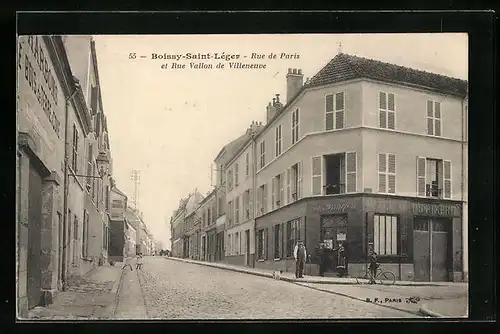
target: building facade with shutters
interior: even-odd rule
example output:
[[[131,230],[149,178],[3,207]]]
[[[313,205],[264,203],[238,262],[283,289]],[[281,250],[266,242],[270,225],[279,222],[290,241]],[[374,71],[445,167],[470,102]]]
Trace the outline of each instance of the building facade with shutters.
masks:
[[[78,175],[87,175],[88,177],[77,177],[84,187],[85,191],[84,198],[84,210],[83,217],[79,224],[73,224],[73,243],[75,248],[81,249],[81,252],[73,252],[72,273],[77,277],[84,274],[95,266],[103,264],[108,258],[110,226],[109,218],[110,206],[110,196],[112,164],[107,125],[107,119],[105,115],[101,95],[101,90],[95,44],[91,36],[64,36],[63,41],[68,51],[68,59],[74,71],[79,77],[79,81],[83,90],[85,102],[90,114],[91,128],[87,136],[79,138],[85,153],[80,157]],[[96,161],[98,154],[106,153],[110,162],[107,170],[101,175]],[[78,140],[78,133],[73,132],[73,141]]]
[[[134,231],[134,240],[127,239],[127,229],[130,223],[127,223],[126,216],[126,212],[128,197],[114,185],[112,181],[112,184],[110,194],[110,219],[109,223],[110,227],[108,259],[117,262],[123,262],[124,255],[126,255],[129,250],[128,245],[133,242],[134,248],[134,255],[135,253],[135,228]]]
[[[337,247],[341,242],[345,247],[349,275],[365,268],[369,247],[376,251],[383,270],[391,270],[400,280],[433,281],[459,281],[467,279],[465,239],[463,232],[466,228],[467,180],[467,82],[457,79],[340,53],[304,85],[301,71],[290,69],[287,75],[287,100],[285,106],[268,106],[268,123],[255,139],[257,152],[255,227],[256,267],[294,271],[293,248],[298,240],[303,240],[311,257],[306,266],[306,274],[337,275]],[[324,250],[321,262],[316,250],[320,245]]]
[[[216,242],[215,238],[216,234],[216,213],[217,207],[215,190],[213,190],[205,196],[205,197],[200,203],[196,211],[196,216],[199,217],[200,223],[200,259],[204,261],[214,262],[216,257]]]
[[[262,125],[256,122],[252,122],[246,132],[237,143],[234,148],[235,153],[227,155],[227,161],[224,165],[224,169],[226,176],[226,185],[225,190],[227,214],[225,224],[225,262],[238,265],[253,266],[255,250],[254,248],[255,226],[254,216],[255,190],[255,142],[252,138],[261,130]]]

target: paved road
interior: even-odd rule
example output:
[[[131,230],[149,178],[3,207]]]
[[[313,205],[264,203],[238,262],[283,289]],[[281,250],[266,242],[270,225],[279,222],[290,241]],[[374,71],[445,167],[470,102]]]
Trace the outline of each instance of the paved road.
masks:
[[[282,281],[193,264],[179,262],[159,257],[145,257],[143,271],[139,273],[139,280],[148,318],[175,319],[251,319],[338,318],[415,318],[413,314],[337,295]],[[127,292],[122,290],[122,294]]]

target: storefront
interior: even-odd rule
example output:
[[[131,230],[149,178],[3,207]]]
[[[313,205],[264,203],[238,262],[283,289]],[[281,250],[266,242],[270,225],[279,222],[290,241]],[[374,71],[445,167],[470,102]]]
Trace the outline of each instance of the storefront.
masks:
[[[462,230],[461,203],[458,201],[376,195],[377,194],[360,194],[329,197],[307,198],[256,219],[256,249],[258,257],[256,267],[294,271],[293,249],[298,240],[303,240],[309,255],[305,270],[307,275],[337,276],[347,270],[347,275],[353,275],[367,266],[368,246],[375,248],[382,269],[392,271],[398,280],[423,281],[462,281]],[[343,246],[344,252],[339,256],[339,245]]]

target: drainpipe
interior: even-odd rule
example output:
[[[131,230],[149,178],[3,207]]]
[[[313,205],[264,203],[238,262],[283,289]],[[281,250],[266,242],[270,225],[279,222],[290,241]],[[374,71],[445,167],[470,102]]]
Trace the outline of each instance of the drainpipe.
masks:
[[[256,184],[257,160],[257,156],[256,152],[257,148],[256,141],[254,132],[252,134],[252,189],[253,187],[252,194],[252,212],[254,223],[253,235],[254,237],[254,255],[252,259],[252,263],[251,264],[254,269],[255,267],[255,257],[256,251],[255,247],[256,239],[255,241],[256,231],[256,209],[260,210],[256,207],[257,189]],[[248,237],[251,238],[251,235]]]
[[[66,266],[67,258],[67,243],[68,235],[67,237],[68,217],[67,218],[68,210],[68,199],[69,181],[68,168],[69,142],[68,138],[69,114],[69,104],[76,94],[78,90],[75,90],[70,96],[66,98],[65,103],[65,124],[64,139],[65,143],[64,148],[65,149],[64,156],[64,184],[63,207],[63,241],[62,264],[62,290],[65,291],[66,290],[67,278]]]
[[[464,108],[465,108],[464,103],[464,99],[462,99],[461,106],[462,104],[461,121],[461,176],[461,203],[462,203],[461,207],[462,233],[461,238],[462,238],[461,242],[462,248],[461,246],[462,252],[461,251],[462,260],[461,258],[462,264],[462,282],[464,278],[463,272],[465,268],[464,263],[465,255],[463,251],[464,237],[463,239],[464,231],[464,223],[463,225],[464,218],[463,214],[464,198],[464,143],[465,139],[464,136],[464,118],[466,114]]]

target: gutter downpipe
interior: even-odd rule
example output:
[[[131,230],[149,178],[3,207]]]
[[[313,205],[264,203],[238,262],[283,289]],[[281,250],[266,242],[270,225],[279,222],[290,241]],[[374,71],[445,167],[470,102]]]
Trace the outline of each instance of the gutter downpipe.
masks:
[[[68,237],[67,233],[68,223],[68,201],[69,183],[68,166],[69,144],[68,138],[69,112],[69,104],[70,102],[78,92],[76,89],[70,96],[66,98],[65,105],[65,130],[64,134],[65,138],[64,170],[64,185],[63,208],[64,212],[63,225],[63,241],[62,264],[63,269],[62,272],[62,290],[65,291],[67,287],[67,241]]]
[[[256,200],[258,195],[257,192],[256,182],[257,162],[257,152],[256,154],[257,147],[256,142],[255,133],[252,133],[252,189],[253,187],[252,194],[252,206],[253,214],[252,212],[254,222],[253,231],[254,242],[253,245],[254,251],[251,264],[254,269],[255,267],[255,263],[256,251],[255,247],[256,241],[256,213],[259,208],[256,208]],[[251,236],[248,237],[251,238]],[[250,254],[247,255],[250,256]]]
[[[461,101],[462,106],[461,129],[461,168],[461,203],[462,203],[461,207],[462,229],[462,237],[461,235],[462,240],[461,244],[462,244],[462,282],[465,278],[464,272],[465,268],[465,255],[463,251],[464,247],[464,217],[463,212],[464,204],[464,161],[465,157],[464,150],[465,143],[464,132],[464,118],[467,114],[465,111],[464,99]],[[465,228],[468,228],[468,220],[466,225]],[[468,92],[467,95],[468,98]]]

